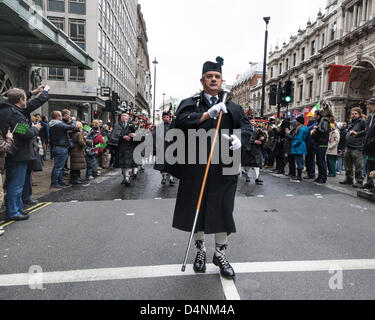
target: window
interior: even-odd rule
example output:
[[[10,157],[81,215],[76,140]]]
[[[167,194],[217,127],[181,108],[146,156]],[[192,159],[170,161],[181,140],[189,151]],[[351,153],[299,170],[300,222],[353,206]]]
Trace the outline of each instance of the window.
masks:
[[[86,14],[86,0],[69,0],[69,13],[78,14]]]
[[[273,74],[274,70],[272,66],[271,71],[271,78],[273,78]]]
[[[52,22],[56,27],[64,31],[65,20],[64,18],[52,17],[48,17],[48,20]]]
[[[289,70],[289,59],[286,59],[286,70]]]
[[[61,68],[48,68],[48,80],[56,80],[63,81],[64,79],[64,70]]]
[[[101,28],[99,26],[98,31],[98,56],[101,60],[102,56],[102,35],[103,33]]]
[[[282,72],[282,63],[280,63],[279,66],[279,74],[283,73]]]
[[[321,44],[322,49],[325,45],[325,35],[323,32],[321,39],[322,39]]]
[[[315,42],[315,40],[311,42],[311,56],[314,56],[316,51]]]
[[[297,60],[297,53],[294,53],[293,56],[293,66],[296,66]]]
[[[338,23],[334,22],[331,27],[331,37],[330,39],[331,41],[335,39],[336,35],[337,28],[337,24]]]
[[[69,69],[69,81],[84,82],[85,82],[85,71],[83,69],[75,68],[71,68],[73,69]]]
[[[48,0],[48,11],[63,12],[65,12],[65,0]]]
[[[69,20],[70,38],[84,50],[85,50],[85,21],[83,20],[79,20],[71,19]]]
[[[301,60],[302,62],[305,61],[305,48],[304,46],[301,50]]]
[[[43,8],[43,0],[32,0],[32,2],[36,5],[34,6],[39,6],[39,7]]]
[[[301,102],[303,99],[303,84],[300,85],[299,96],[299,101]]]
[[[313,80],[309,81],[309,98],[312,98],[313,96]]]

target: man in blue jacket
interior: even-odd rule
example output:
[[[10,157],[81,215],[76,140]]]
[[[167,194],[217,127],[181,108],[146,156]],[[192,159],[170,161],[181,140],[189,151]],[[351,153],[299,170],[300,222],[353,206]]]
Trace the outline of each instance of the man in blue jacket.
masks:
[[[70,145],[68,132],[76,128],[76,121],[73,117],[71,123],[65,123],[63,120],[62,113],[59,111],[54,111],[51,115],[52,120],[49,124],[50,128],[50,134],[52,150],[52,155],[54,159],[54,166],[53,170],[51,174],[51,188],[60,189],[68,185],[64,182],[63,177],[63,169],[68,158]]]

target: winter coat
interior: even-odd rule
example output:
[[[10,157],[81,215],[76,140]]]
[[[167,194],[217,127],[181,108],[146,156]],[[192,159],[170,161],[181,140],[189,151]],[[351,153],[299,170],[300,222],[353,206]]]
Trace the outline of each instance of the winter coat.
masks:
[[[86,169],[85,148],[86,143],[83,135],[82,132],[81,132],[77,130],[73,130],[75,131],[71,134],[71,138],[74,144],[74,146],[70,151],[70,169],[73,170],[82,170]]]
[[[318,125],[318,127],[315,133],[314,135],[313,133],[313,138],[316,144],[316,146],[328,146],[329,137],[330,129],[330,123],[327,119],[323,117]]]
[[[69,148],[70,145],[69,140],[69,136],[68,132],[74,130],[76,126],[76,122],[74,119],[71,124],[69,124],[59,120],[52,120],[49,124],[50,128],[50,132],[51,146],[54,147],[60,147]]]
[[[366,127],[366,131],[364,141],[364,152],[366,156],[373,158],[375,158],[375,112],[373,115],[369,116]]]
[[[313,149],[316,145],[316,143],[313,137],[312,135],[311,137],[311,132],[314,128],[314,127],[318,125],[316,121],[313,121],[309,123],[307,129],[308,127],[308,137],[306,143],[307,149]]]
[[[104,137],[103,137],[99,131],[97,131],[93,130],[90,134],[88,138],[89,139],[93,140],[93,144],[95,151],[98,156],[102,154],[104,151],[104,149],[100,146],[99,148],[99,145],[104,145],[105,143]]]
[[[366,130],[366,120],[361,118],[357,119],[353,119],[348,125],[347,133],[346,138],[346,147],[352,148],[354,149],[363,150],[364,144],[364,137]],[[349,132],[354,131],[358,133],[358,135],[357,136],[353,135]]]
[[[196,232],[204,232],[208,234],[221,233],[225,232],[230,233],[236,232],[235,223],[233,217],[234,203],[238,180],[238,168],[234,168],[232,173],[233,164],[224,165],[221,161],[217,164],[212,164],[207,178],[206,191],[203,197],[200,214],[197,223]],[[177,198],[173,222],[173,227],[182,231],[191,232],[193,226],[197,204],[206,168],[206,164],[189,164],[188,159],[188,152],[186,152],[185,164],[179,163],[173,166],[166,165],[167,172],[180,179],[180,183]],[[188,149],[187,137],[189,129],[209,131],[216,128],[217,123],[217,119],[209,119],[201,123],[199,123],[204,113],[208,111],[211,106],[202,92],[200,95],[182,101],[176,113],[175,128],[184,131],[186,142],[186,149]],[[227,104],[228,114],[223,114],[221,126],[221,129],[226,129],[229,134],[233,134],[235,129],[240,129],[242,134],[238,137],[241,141],[245,149],[250,140],[250,123],[242,107],[230,101]],[[208,159],[211,147],[210,139],[207,140],[207,154],[201,155]],[[220,155],[222,135],[219,134],[216,147]],[[200,154],[199,146],[197,142],[196,147],[196,160],[199,160]],[[224,167],[231,171],[230,175],[224,175],[223,172]]]
[[[307,154],[307,150],[306,141],[308,137],[308,129],[306,126],[302,126],[299,130],[298,133],[296,129],[296,133],[294,136],[292,145],[291,154],[298,155],[305,155]]]
[[[337,156],[338,154],[338,147],[340,140],[340,133],[338,129],[336,127],[335,129],[331,129],[328,146],[327,153],[327,155],[332,155]]]
[[[250,148],[243,148],[242,153],[242,167],[258,168],[262,167],[262,146],[266,140],[266,139],[266,135],[260,130],[259,130],[255,127],[251,127]],[[258,145],[254,143],[262,137],[264,137],[265,139],[262,143],[262,145]]]
[[[167,133],[171,126],[171,124],[170,123],[164,124],[165,123],[158,125],[158,127],[152,132],[153,140],[153,155],[156,156],[156,161],[153,169],[161,172],[165,171],[165,161],[163,161],[165,155],[165,151],[166,151],[169,144],[168,143],[165,139]],[[160,150],[164,150],[163,156],[162,154],[163,159],[160,159]],[[161,135],[157,137],[157,134]]]
[[[341,151],[345,151],[346,147],[346,141],[347,129],[343,128],[341,128],[340,131],[340,141],[338,146],[338,150]]]
[[[5,169],[5,160],[6,154],[10,149],[12,147],[13,141],[14,140],[6,138],[4,139],[1,135],[0,138],[0,174],[3,174]]]
[[[112,141],[118,140],[118,147],[119,167],[123,169],[129,169],[134,167],[135,165],[133,158],[134,147],[135,147],[133,140],[127,141],[122,137],[130,135],[131,129],[129,124],[126,125],[126,127],[121,123],[117,123],[114,128],[111,138]]]

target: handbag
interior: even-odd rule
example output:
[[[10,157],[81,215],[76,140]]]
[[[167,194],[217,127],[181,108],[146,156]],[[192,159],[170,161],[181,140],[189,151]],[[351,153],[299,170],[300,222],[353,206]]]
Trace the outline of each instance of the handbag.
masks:
[[[36,154],[37,158],[33,160],[32,161],[31,166],[33,171],[36,172],[42,172],[43,170],[43,165],[41,157],[39,154],[39,153]]]

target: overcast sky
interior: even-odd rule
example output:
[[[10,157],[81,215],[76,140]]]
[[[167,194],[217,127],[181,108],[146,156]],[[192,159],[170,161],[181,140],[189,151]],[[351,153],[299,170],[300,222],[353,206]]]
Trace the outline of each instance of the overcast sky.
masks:
[[[186,98],[198,91],[201,87],[199,82],[203,63],[208,60],[215,61],[216,56],[222,56],[225,60],[223,70],[224,77],[228,84],[233,84],[237,74],[243,73],[250,67],[249,62],[263,62],[264,40],[265,23],[262,18],[270,15],[268,51],[278,43],[280,47],[284,41],[288,42],[291,35],[295,35],[299,27],[305,29],[308,19],[315,21],[320,8],[324,14],[327,0],[263,0],[259,1],[251,0],[139,0],[146,23],[147,31],[149,40],[148,45],[152,74],[154,69],[152,62],[156,56],[159,63],[157,67],[156,94],[156,106],[161,105],[163,98],[162,94],[166,93],[166,99],[171,96],[180,99]]]

